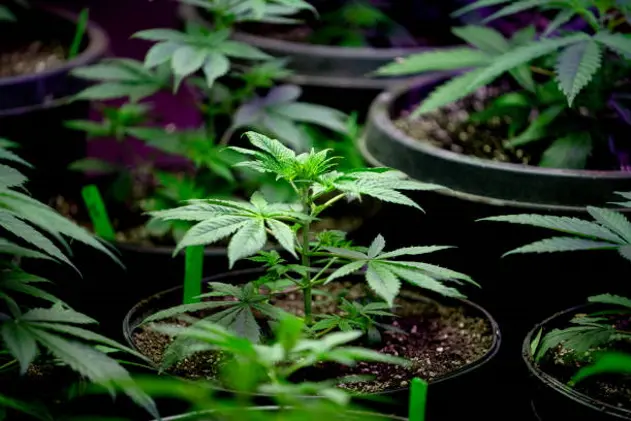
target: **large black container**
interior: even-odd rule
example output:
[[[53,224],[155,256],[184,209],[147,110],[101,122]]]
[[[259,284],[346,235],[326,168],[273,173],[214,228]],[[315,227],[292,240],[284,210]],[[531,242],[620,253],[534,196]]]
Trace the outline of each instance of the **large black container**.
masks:
[[[0,136],[20,144],[20,155],[37,169],[29,173],[31,191],[41,198],[47,198],[48,194],[71,189],[78,176],[66,170],[69,163],[85,156],[85,137],[83,133],[65,128],[64,121],[72,119],[88,119],[89,104],[85,102],[68,102],[69,98],[87,86],[85,81],[72,77],[69,73],[72,69],[97,62],[107,51],[109,42],[106,34],[98,25],[89,22],[80,54],[59,67],[39,73],[12,77],[0,78]],[[17,23],[4,23],[0,25],[15,40],[57,40],[69,46],[76,30],[77,16],[59,9],[33,6],[27,9],[16,9]]]
[[[531,397],[533,413],[539,421],[559,420],[559,416],[576,421],[610,421],[631,420],[631,411],[595,399],[570,387],[541,370],[534,362],[530,344],[541,329],[544,334],[552,329],[567,327],[571,318],[580,313],[585,313],[594,309],[594,305],[581,305],[557,313],[538,324],[526,335],[522,348],[522,357],[529,371],[531,380]]]
[[[500,347],[501,340],[499,327],[493,318],[485,309],[470,301],[440,297],[436,300],[445,305],[456,305],[463,306],[469,314],[485,318],[495,335],[493,343],[488,352],[480,359],[430,383],[428,402],[429,420],[439,418],[450,420],[465,415],[483,416],[489,420],[495,414],[501,417],[505,414],[498,414],[483,396],[500,386],[494,382],[494,358]],[[123,333],[127,342],[134,348],[133,333],[145,318],[162,310],[182,303],[182,287],[178,286],[151,296],[137,303],[127,314],[123,322]],[[379,394],[379,403],[361,400],[384,413],[407,414],[409,392],[407,387]],[[263,273],[260,269],[248,269],[214,276],[203,280],[205,289],[207,282],[242,283],[255,279]],[[454,396],[458,396],[459,405],[453,406]],[[260,401],[265,403],[265,397],[260,395]],[[433,297],[426,300],[434,301]]]
[[[379,229],[393,246],[417,244],[443,244],[459,246],[456,250],[437,255],[445,266],[468,273],[481,284],[482,289],[471,294],[471,298],[485,307],[496,317],[503,331],[503,346],[499,356],[504,382],[518,385],[513,389],[501,391],[505,398],[521,402],[518,396],[524,392],[519,386],[526,373],[516,359],[524,336],[531,326],[555,311],[559,306],[568,307],[590,295],[606,292],[624,294],[629,292],[628,284],[616,276],[603,276],[604,271],[614,273],[626,271],[626,262],[614,252],[606,251],[501,256],[506,252],[522,245],[555,235],[553,231],[504,223],[476,221],[481,218],[505,214],[536,213],[592,219],[585,210],[586,205],[605,206],[616,199],[614,191],[631,191],[631,173],[558,170],[497,163],[448,152],[411,138],[396,128],[392,122],[404,108],[421,101],[431,90],[435,83],[421,82],[384,92],[373,102],[365,133],[357,145],[370,165],[394,167],[421,181],[438,183],[449,189],[419,194],[415,197],[426,213],[400,207],[388,206],[381,215]]]
[[[362,119],[366,114],[369,104],[380,92],[406,80],[406,78],[384,77],[376,77],[368,75],[378,68],[393,61],[397,58],[405,57],[411,54],[427,51],[435,47],[393,48],[344,47],[306,44],[270,38],[238,30],[232,35],[233,39],[254,46],[275,57],[288,59],[288,68],[295,72],[286,80],[303,88],[301,100],[329,106],[347,112],[357,111]],[[184,19],[210,26],[211,24],[197,7],[183,4],[179,12]],[[429,81],[436,77],[437,73],[430,73],[426,76]]]

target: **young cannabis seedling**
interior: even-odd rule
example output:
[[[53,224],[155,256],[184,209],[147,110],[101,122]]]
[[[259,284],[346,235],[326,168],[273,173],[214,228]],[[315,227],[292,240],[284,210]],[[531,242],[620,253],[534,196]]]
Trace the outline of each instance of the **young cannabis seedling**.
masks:
[[[187,320],[192,324],[187,327],[163,324],[153,327],[158,331],[176,337],[165,353],[163,369],[199,351],[217,351],[227,355],[228,361],[223,363],[219,377],[230,387],[241,392],[271,394],[284,405],[294,404],[303,396],[320,396],[341,405],[349,403],[350,395],[334,386],[339,380],[332,382],[316,382],[294,383],[289,380],[293,375],[303,369],[320,363],[331,362],[351,366],[360,361],[369,361],[403,365],[409,365],[407,360],[363,348],[348,345],[364,334],[360,331],[335,332],[325,335],[318,339],[306,339],[304,335],[305,327],[304,322],[296,317],[286,314],[279,320],[275,330],[275,340],[268,344],[257,344],[207,320]]]
[[[587,211],[595,220],[589,221],[577,218],[531,214],[511,215],[485,218],[481,220],[521,224],[550,229],[571,235],[553,237],[535,242],[510,251],[506,254],[555,252],[593,250],[615,250],[627,260],[631,260],[631,224],[625,216],[619,212],[604,208],[588,207]],[[573,351],[573,357],[579,360],[591,360],[595,349],[604,348],[620,341],[631,341],[631,333],[620,327],[617,321],[631,317],[631,299],[611,294],[603,294],[587,298],[589,302],[606,308],[589,314],[575,316],[571,321],[573,326],[563,329],[555,329],[547,333],[542,338],[539,333],[531,345],[532,358],[538,362],[552,350],[561,345],[565,348]],[[610,372],[625,373],[629,371],[628,363],[631,357],[615,353],[605,353],[602,358],[596,358],[596,363],[578,371],[571,383],[573,384],[589,376]],[[626,199],[631,199],[631,193],[617,193]],[[630,202],[621,202],[617,204],[629,207]]]
[[[420,255],[450,248],[445,246],[430,246],[408,247],[386,252],[384,238],[379,234],[368,248],[353,247],[339,242],[334,247],[325,242],[333,238],[325,235],[314,236],[310,228],[321,213],[341,200],[356,200],[365,195],[389,202],[421,209],[416,203],[400,192],[408,190],[432,190],[440,187],[411,180],[401,173],[387,168],[362,169],[343,172],[335,170],[335,158],[329,157],[326,151],[297,154],[278,141],[254,132],[247,132],[247,136],[254,149],[231,148],[253,159],[242,162],[240,166],[275,175],[278,180],[285,180],[291,185],[300,201],[296,203],[269,203],[256,192],[249,202],[217,199],[193,200],[180,208],[150,213],[153,217],[163,220],[183,220],[196,222],[176,247],[175,254],[188,246],[209,245],[229,236],[228,255],[230,268],[239,260],[255,255],[265,247],[270,235],[290,255],[298,260],[297,264],[287,266],[288,270],[278,276],[277,263],[273,277],[292,283],[303,295],[305,324],[309,327],[313,326],[312,293],[314,288],[356,273],[362,273],[368,285],[391,308],[404,280],[415,286],[440,293],[446,296],[461,297],[461,292],[448,284],[474,283],[470,277],[455,271],[422,262],[397,260],[396,257]],[[220,320],[217,315],[211,316],[218,323],[236,330],[241,334],[256,340],[259,332],[249,303],[241,300],[241,305],[233,313],[225,309]],[[216,303],[209,302],[179,307],[179,311],[195,311],[206,307],[217,308]],[[153,315],[154,319],[173,316],[173,310]]]

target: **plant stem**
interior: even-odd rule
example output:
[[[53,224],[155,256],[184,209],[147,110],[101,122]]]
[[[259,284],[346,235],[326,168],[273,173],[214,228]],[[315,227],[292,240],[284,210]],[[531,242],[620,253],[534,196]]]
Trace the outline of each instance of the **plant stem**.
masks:
[[[309,270],[306,270],[303,279],[304,310],[305,316],[305,324],[308,326],[312,324],[312,294],[311,275]],[[309,241],[310,227],[311,221],[307,220],[302,228],[302,248],[301,252],[302,256],[302,266],[310,269],[310,256]],[[302,198],[303,206],[307,209],[311,209],[309,196],[309,192],[308,188],[302,190]]]

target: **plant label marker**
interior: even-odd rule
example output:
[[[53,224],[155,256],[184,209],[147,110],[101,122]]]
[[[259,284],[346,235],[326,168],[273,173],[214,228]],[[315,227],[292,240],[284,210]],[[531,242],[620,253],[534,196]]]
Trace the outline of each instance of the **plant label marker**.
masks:
[[[185,255],[185,268],[184,291],[184,304],[188,304],[198,302],[200,298],[196,298],[201,294],[201,284],[203,267],[204,247],[202,246],[190,246],[186,248]]]
[[[427,399],[428,383],[420,378],[413,378],[411,382],[409,402],[409,410],[408,421],[425,421],[426,417],[426,407]]]
[[[96,234],[100,237],[107,240],[115,240],[115,233],[107,212],[105,205],[97,185],[87,185],[82,190],[82,196],[85,203]]]

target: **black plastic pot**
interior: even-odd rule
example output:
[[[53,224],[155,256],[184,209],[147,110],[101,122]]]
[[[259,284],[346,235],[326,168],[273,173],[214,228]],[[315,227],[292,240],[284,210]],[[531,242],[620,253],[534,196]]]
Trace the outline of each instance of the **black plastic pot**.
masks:
[[[390,166],[405,172],[413,178],[446,186],[448,190],[419,193],[413,197],[425,209],[425,214],[400,206],[384,206],[382,222],[378,228],[388,240],[390,247],[418,244],[445,244],[459,246],[452,253],[437,255],[445,266],[467,273],[482,285],[482,289],[472,292],[471,298],[485,307],[497,318],[503,331],[503,347],[498,356],[504,383],[516,384],[515,388],[504,388],[498,392],[498,399],[513,405],[523,405],[521,384],[527,373],[513,358],[520,353],[523,338],[531,326],[555,311],[560,306],[569,307],[588,296],[606,292],[623,294],[629,287],[619,277],[602,275],[605,268],[612,273],[624,273],[627,263],[614,252],[602,251],[501,256],[508,251],[528,243],[555,235],[553,231],[504,223],[476,221],[491,216],[520,213],[538,213],[592,219],[585,210],[586,205],[604,206],[615,199],[613,191],[631,191],[631,173],[558,170],[497,163],[452,153],[412,139],[394,126],[393,121],[401,111],[420,102],[436,83],[418,82],[382,93],[373,103],[365,132],[358,145],[365,159],[373,166]]]
[[[105,55],[109,44],[107,34],[98,26],[90,21],[80,54],[59,67],[39,73],[0,79],[0,136],[21,144],[19,154],[37,169],[30,174],[30,190],[44,199],[47,193],[58,193],[60,189],[69,189],[79,176],[65,169],[69,163],[85,156],[85,138],[84,133],[64,128],[64,120],[88,118],[89,104],[85,102],[68,102],[69,98],[87,86],[86,82],[68,75],[72,69],[94,63]],[[74,14],[46,6],[38,7],[33,7],[17,12],[18,23],[3,23],[11,37],[17,39],[49,40],[56,39],[69,46],[74,35],[77,19]]]
[[[305,44],[275,39],[237,30],[233,35],[233,39],[256,47],[272,56],[289,59],[288,67],[295,73],[286,80],[303,88],[301,100],[325,105],[348,112],[358,111],[361,116],[365,116],[368,104],[382,91],[406,80],[406,78],[384,77],[370,77],[368,74],[400,57],[435,49],[431,47],[405,48],[355,48]],[[180,14],[184,19],[211,26],[197,7],[189,5],[181,5]],[[427,80],[435,78],[436,72],[427,76]]]
[[[380,414],[358,410],[348,410],[341,414],[335,414],[340,420],[343,419],[350,421],[357,421],[367,417],[373,421],[407,421],[407,418],[398,417],[393,415]],[[215,419],[214,412],[213,410],[206,411],[192,412],[163,418],[164,421],[211,421]],[[279,411],[279,406],[260,406],[249,408],[247,410],[256,411]],[[238,411],[244,410],[241,407]],[[348,414],[348,417],[343,415]]]
[[[560,415],[565,419],[579,421],[598,421],[631,420],[631,411],[595,399],[568,386],[540,369],[535,363],[531,354],[530,344],[542,328],[544,334],[552,329],[568,327],[570,319],[579,313],[584,313],[595,307],[591,305],[581,305],[557,313],[538,324],[526,335],[522,348],[522,357],[529,371],[531,380],[531,395],[533,411],[538,420],[543,421],[558,420]]]
[[[428,409],[431,416],[439,416],[444,419],[463,415],[479,414],[488,419],[489,402],[483,396],[495,387],[492,361],[500,348],[501,338],[498,324],[484,308],[468,300],[448,299],[441,297],[440,302],[447,305],[451,304],[463,306],[471,313],[485,318],[495,335],[493,343],[489,351],[480,359],[430,383]],[[151,296],[137,303],[127,314],[123,322],[123,333],[130,346],[136,348],[133,339],[133,333],[145,318],[159,311],[181,303],[182,287],[178,286]],[[379,403],[362,400],[358,403],[365,403],[376,409],[401,415],[406,414],[408,402],[408,387],[378,394]],[[254,279],[263,273],[261,269],[250,269],[213,276],[202,280],[205,289],[207,282],[243,283]],[[453,406],[453,396],[458,396],[459,406]],[[260,402],[267,402],[264,395],[259,395]],[[427,300],[435,301],[428,296]]]
[[[503,163],[467,156],[438,148],[428,143],[423,143],[410,137],[396,128],[391,120],[402,110],[408,109],[429,93],[442,80],[432,82],[418,81],[413,85],[404,85],[383,93],[371,105],[369,125],[360,143],[360,148],[365,158],[375,165],[381,164],[399,169],[416,179],[439,184],[450,188],[445,193],[461,199],[502,206],[578,211],[589,205],[604,205],[613,199],[615,191],[631,191],[631,172],[617,171],[594,171],[545,168],[508,163]]]

